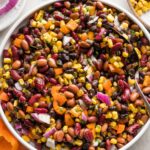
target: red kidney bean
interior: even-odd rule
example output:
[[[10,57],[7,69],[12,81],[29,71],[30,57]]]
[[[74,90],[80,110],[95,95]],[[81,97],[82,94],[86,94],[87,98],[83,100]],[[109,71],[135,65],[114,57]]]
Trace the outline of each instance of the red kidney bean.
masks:
[[[78,37],[77,33],[73,32],[71,32],[71,34],[75,41],[78,42],[79,41],[79,37]]]
[[[148,59],[147,55],[142,55],[142,58],[140,60],[140,65],[144,67],[145,66],[147,65]]]
[[[25,103],[26,99],[24,96],[20,96],[19,99],[19,101],[23,103],[24,101]]]
[[[34,43],[34,39],[29,35],[25,35],[25,37],[26,41],[30,44],[28,45],[32,45]]]
[[[10,58],[10,55],[7,49],[6,48],[3,52],[3,57],[6,58]]]
[[[55,60],[59,59],[58,58],[58,54],[54,53],[56,54],[52,54],[52,58]]]
[[[107,139],[106,142],[106,148],[107,150],[111,150],[111,144],[109,139]]]
[[[126,101],[130,99],[130,90],[126,88],[123,93],[122,98],[125,102]]]
[[[119,80],[118,83],[119,87],[123,90],[127,88],[129,88],[129,87],[128,83],[123,80]]]
[[[116,43],[112,48],[112,51],[115,52],[121,49],[123,44],[120,42]]]
[[[89,57],[93,55],[94,49],[92,47],[87,53],[88,58]]]
[[[105,7],[104,6],[101,2],[96,2],[96,7],[101,10]]]
[[[59,21],[64,20],[64,15],[59,12],[60,13],[54,14],[54,18]]]
[[[23,34],[27,35],[28,33],[29,35],[29,28],[28,27],[24,27],[23,30]]]
[[[49,82],[55,85],[59,84],[58,83],[56,79],[54,78],[49,78]]]
[[[75,126],[75,131],[74,131],[76,136],[79,135],[81,128],[81,127],[80,123],[76,123]]]
[[[84,94],[82,98],[83,98],[83,101],[87,104],[92,104],[92,101],[87,94]]]
[[[15,88],[13,88],[13,94],[18,97],[22,96],[23,94],[23,93]]]
[[[29,100],[29,104],[32,105],[41,98],[42,95],[40,94],[36,94],[32,96]]]
[[[97,119],[95,116],[92,116],[88,117],[88,122],[93,123],[94,123],[98,120]]]
[[[41,78],[36,78],[34,82],[35,84],[36,89],[41,90],[43,90],[45,86],[45,81]]]
[[[18,60],[19,58],[19,51],[17,47],[13,46],[11,47],[12,51],[12,54],[13,60]]]
[[[147,38],[143,37],[141,39],[142,44],[147,45],[149,44],[149,42]]]
[[[65,1],[64,4],[65,7],[69,9],[71,5],[72,4],[68,1]]]
[[[10,74],[13,79],[13,80],[18,81],[20,78],[21,80],[21,77],[17,71],[16,70],[12,70],[11,69]]]
[[[47,71],[49,67],[48,65],[45,66],[38,69],[40,73],[43,73]]]
[[[22,40],[21,45],[22,48],[26,51],[30,50],[29,49],[29,45],[27,41],[26,40]]]
[[[64,5],[60,2],[55,2],[54,5],[55,8],[60,8]]]
[[[95,65],[98,71],[99,70],[100,71],[102,69],[103,65],[103,61],[100,59],[98,59],[95,63]]]
[[[84,132],[84,137],[88,142],[92,142],[94,138],[92,131],[88,129],[85,129]]]
[[[34,108],[34,111],[37,113],[47,113],[49,111],[45,108]]]
[[[130,134],[134,135],[138,132],[137,131],[140,127],[140,125],[136,123],[132,125],[127,128],[127,130]]]

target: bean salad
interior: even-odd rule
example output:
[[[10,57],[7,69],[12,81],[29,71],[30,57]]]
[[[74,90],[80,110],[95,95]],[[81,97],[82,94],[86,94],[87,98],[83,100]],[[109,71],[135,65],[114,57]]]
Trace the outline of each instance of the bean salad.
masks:
[[[30,18],[27,24],[18,30],[18,32],[12,35],[10,47],[3,50],[3,65],[0,69],[0,98],[2,107],[8,120],[19,134],[25,141],[30,143],[39,150],[46,150],[50,149],[59,150],[107,150],[120,149],[134,138],[143,125],[146,123],[149,118],[148,113],[143,100],[135,87],[135,74],[138,69],[140,74],[139,85],[150,102],[150,44],[140,27],[136,24],[124,13],[119,11],[96,0],[73,0],[67,1],[56,2],[34,13]]]

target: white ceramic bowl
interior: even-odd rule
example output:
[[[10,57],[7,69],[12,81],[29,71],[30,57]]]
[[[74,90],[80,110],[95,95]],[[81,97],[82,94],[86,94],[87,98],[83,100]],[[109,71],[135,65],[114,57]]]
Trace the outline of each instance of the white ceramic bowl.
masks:
[[[34,12],[43,7],[47,6],[47,5],[57,1],[59,0],[47,0],[47,1],[39,6],[38,6],[34,8],[28,13],[15,22],[15,23],[12,27],[8,32],[5,37],[1,45],[0,46],[0,59],[2,59],[2,53],[3,49],[8,47],[10,43],[10,37],[13,33],[17,31],[17,29],[21,27],[24,23],[25,24],[28,19],[28,17],[32,15]],[[111,6],[121,11],[121,12],[125,12],[129,18],[139,25],[150,42],[150,35],[149,33],[140,21],[127,11],[119,6],[117,6],[117,5],[105,0],[100,0],[105,4]],[[0,106],[0,114],[4,122],[8,128],[12,133],[24,146],[30,150],[36,150],[33,146],[23,140],[11,125],[8,121],[2,109],[1,104]],[[150,118],[147,122],[141,129],[134,139],[132,140],[122,148],[119,150],[126,150],[134,144],[144,133],[148,128],[150,124]]]
[[[13,8],[8,12],[5,14],[0,16],[0,31],[4,30],[6,28],[12,24],[19,16],[23,10],[24,6],[25,6],[26,0],[19,0],[14,8]]]

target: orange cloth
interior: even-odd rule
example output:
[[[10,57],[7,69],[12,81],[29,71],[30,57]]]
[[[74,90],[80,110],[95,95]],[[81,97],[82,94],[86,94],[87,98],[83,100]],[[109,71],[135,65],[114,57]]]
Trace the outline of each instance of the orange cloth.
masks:
[[[22,146],[18,141],[9,131],[3,122],[1,118],[0,119],[0,150],[28,150]]]

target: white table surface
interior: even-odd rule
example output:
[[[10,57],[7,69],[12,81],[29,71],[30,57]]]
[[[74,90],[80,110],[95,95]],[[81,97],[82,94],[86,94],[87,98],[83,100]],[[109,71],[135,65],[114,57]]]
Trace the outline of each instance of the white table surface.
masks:
[[[134,144],[129,150],[150,150],[150,127],[146,132],[139,140],[139,141]],[[27,2],[23,12],[21,13],[24,14],[29,10],[37,5],[44,2],[45,1],[47,0],[26,0]],[[127,1],[128,0],[108,0],[111,1],[114,3],[123,7],[131,12],[128,6]],[[8,30],[11,26],[10,27],[6,29],[2,32],[0,32],[0,45],[1,43],[3,38],[7,32]]]

